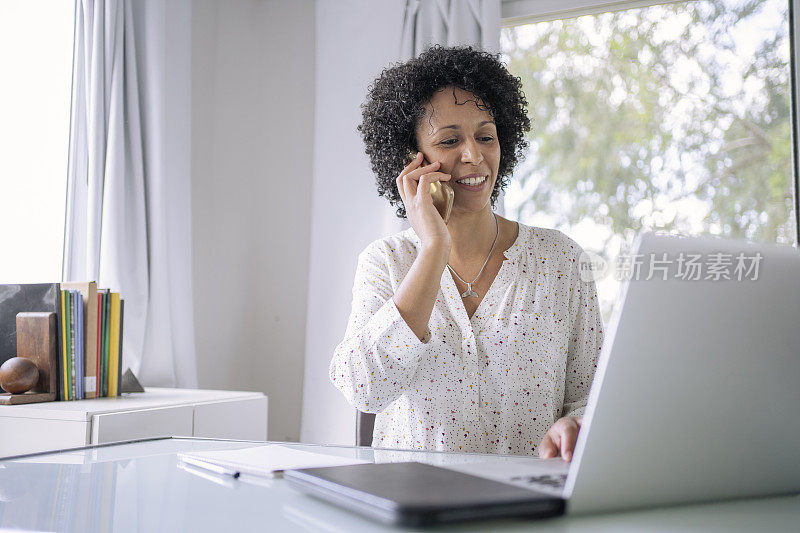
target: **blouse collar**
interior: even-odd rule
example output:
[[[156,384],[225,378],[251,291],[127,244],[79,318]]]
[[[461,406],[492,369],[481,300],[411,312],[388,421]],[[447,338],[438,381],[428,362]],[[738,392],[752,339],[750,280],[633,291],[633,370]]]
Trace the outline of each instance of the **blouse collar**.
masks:
[[[515,260],[521,256],[525,248],[528,238],[529,227],[523,224],[518,222],[519,231],[517,237],[511,247],[503,252],[506,259]],[[412,240],[417,248],[420,246],[420,240],[413,229],[410,227],[405,230],[406,235]]]
[[[518,259],[525,248],[525,244],[527,240],[528,227],[523,224],[518,222],[518,235],[512,246],[503,252],[506,258],[512,261]]]

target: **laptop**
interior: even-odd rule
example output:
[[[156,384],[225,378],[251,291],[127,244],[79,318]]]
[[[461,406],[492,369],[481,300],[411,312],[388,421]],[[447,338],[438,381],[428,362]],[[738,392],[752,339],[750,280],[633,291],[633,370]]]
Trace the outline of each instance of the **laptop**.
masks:
[[[630,279],[622,283],[620,302],[609,324],[572,463],[556,459],[505,462],[452,465],[449,469],[525,487],[567,500],[567,513],[576,514],[796,493],[800,492],[800,425],[797,413],[800,395],[800,253],[796,248],[755,244],[711,238],[678,237],[648,233],[639,236],[630,254]],[[331,491],[347,499],[347,486],[340,491],[318,472],[304,478],[304,489],[331,500]]]
[[[568,515],[796,493],[800,492],[800,425],[797,410],[800,400],[800,251],[795,247],[757,244],[713,238],[681,237],[646,233],[639,236],[630,254],[630,279],[622,282],[620,302],[606,330],[606,336],[572,461],[536,460],[526,472],[507,473],[506,479],[566,498]],[[505,475],[496,465],[492,477]]]

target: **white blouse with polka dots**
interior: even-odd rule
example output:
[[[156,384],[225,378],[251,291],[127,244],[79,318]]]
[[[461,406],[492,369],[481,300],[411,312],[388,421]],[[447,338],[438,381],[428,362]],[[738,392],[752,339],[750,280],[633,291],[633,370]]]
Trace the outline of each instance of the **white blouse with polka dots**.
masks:
[[[330,365],[330,379],[352,405],[363,412],[376,413],[373,447],[535,455],[538,445],[548,428],[561,416],[582,416],[602,342],[603,332],[594,282],[582,281],[577,270],[581,247],[559,231],[519,225],[519,233],[497,275],[470,320],[449,270],[444,269],[426,337],[421,342],[402,318],[391,298],[418,254],[419,240],[412,228],[373,242],[360,254],[354,283],[352,309],[344,339],[337,347]]]

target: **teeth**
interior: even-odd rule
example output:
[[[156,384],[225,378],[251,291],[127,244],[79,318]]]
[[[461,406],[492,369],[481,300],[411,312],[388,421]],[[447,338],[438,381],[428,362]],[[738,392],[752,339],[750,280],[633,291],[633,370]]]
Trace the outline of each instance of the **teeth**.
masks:
[[[460,180],[456,180],[460,183],[461,183],[472,186],[478,185],[484,182],[486,178],[487,177],[483,176],[481,177],[469,178]]]

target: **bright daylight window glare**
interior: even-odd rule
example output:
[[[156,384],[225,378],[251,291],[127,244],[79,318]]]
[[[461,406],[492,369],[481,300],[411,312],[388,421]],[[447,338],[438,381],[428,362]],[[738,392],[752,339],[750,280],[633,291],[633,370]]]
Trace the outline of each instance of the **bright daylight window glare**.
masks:
[[[66,0],[0,1],[0,70],[3,74],[3,81],[0,85],[0,258],[0,283],[51,282],[61,280],[61,271],[66,193],[72,58],[74,2]]]
[[[562,230],[587,250],[601,254],[608,262],[610,273],[596,283],[604,319],[609,320],[620,283],[612,273],[619,254],[626,252],[636,232],[647,229],[694,235],[705,234],[772,243],[794,244],[796,240],[790,138],[790,92],[788,4],[786,0],[697,0],[504,28],[500,43],[509,71],[522,79],[532,121],[528,159],[518,167],[505,196],[505,212],[523,223]]]

